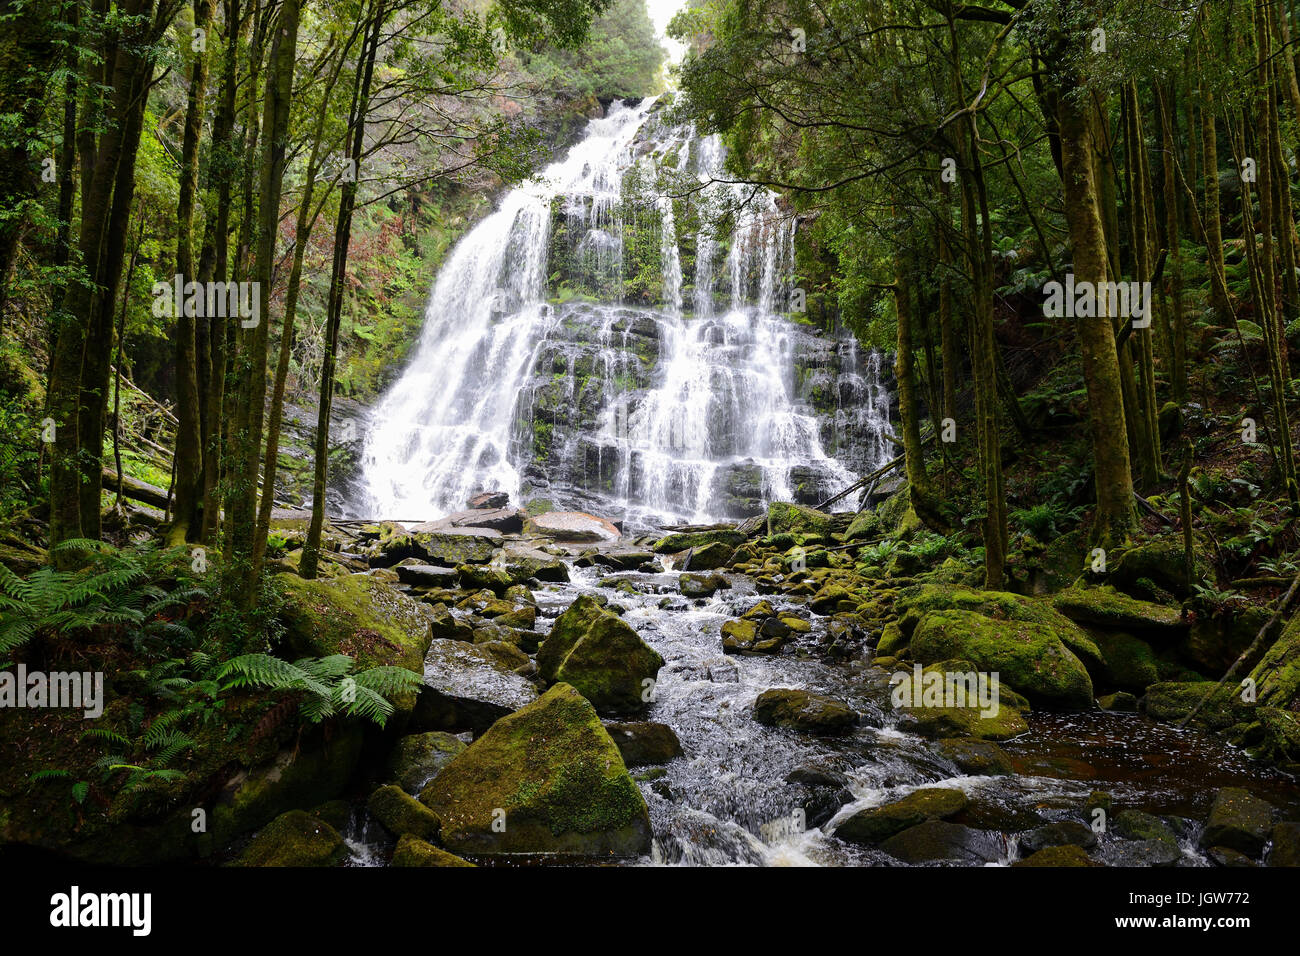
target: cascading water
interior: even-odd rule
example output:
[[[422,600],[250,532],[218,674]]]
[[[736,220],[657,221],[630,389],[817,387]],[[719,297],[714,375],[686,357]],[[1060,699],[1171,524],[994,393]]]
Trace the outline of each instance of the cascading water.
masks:
[[[878,356],[860,353],[851,337],[825,335],[791,318],[794,222],[772,195],[715,182],[724,158],[719,141],[661,121],[661,104],[651,99],[634,106],[615,104],[605,118],[591,121],[584,139],[530,183],[507,193],[499,209],[462,239],[435,281],[414,359],[374,411],[363,457],[366,514],[405,519],[432,518],[458,509],[479,489],[621,515],[634,525],[743,517],[775,498],[816,503],[889,456],[889,398]]]

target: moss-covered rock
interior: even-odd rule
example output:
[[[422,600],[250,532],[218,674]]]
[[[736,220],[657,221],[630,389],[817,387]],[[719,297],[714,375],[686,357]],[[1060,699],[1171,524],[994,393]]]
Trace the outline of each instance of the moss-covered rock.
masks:
[[[367,803],[367,808],[373,817],[395,836],[410,834],[429,841],[438,841],[441,821],[429,809],[396,785],[386,785],[378,788],[372,793]]]
[[[1300,822],[1284,822],[1273,825],[1270,839],[1272,844],[1268,859],[1268,866],[1293,867],[1300,867]]]
[[[1189,597],[1190,593],[1186,578],[1184,545],[1181,536],[1168,536],[1126,549],[1110,566],[1109,578],[1112,583],[1130,593],[1142,593],[1150,590],[1147,582],[1154,583],[1157,587],[1180,597]],[[1212,563],[1209,552],[1203,542],[1198,539],[1193,543],[1193,583],[1197,584],[1213,580]]]
[[[1267,608],[1249,606],[1231,608],[1212,614],[1198,614],[1192,623],[1186,637],[1178,647],[1180,654],[1196,668],[1207,674],[1222,674],[1230,668],[1241,654],[1249,648],[1273,613]],[[1253,668],[1259,661],[1251,658],[1245,665]]]
[[[437,731],[407,735],[398,740],[388,758],[386,766],[387,780],[396,784],[408,793],[417,794],[429,780],[467,746],[463,741],[448,733]]]
[[[1300,702],[1300,614],[1296,614],[1289,621],[1281,634],[1250,674],[1256,688],[1258,702],[1262,705],[1277,707],[1286,710],[1294,710],[1296,704]]]
[[[1061,845],[1041,849],[1012,864],[1013,867],[1100,867],[1105,865],[1092,859],[1082,847],[1075,845]]]
[[[395,867],[474,867],[474,864],[413,835],[407,834],[400,838],[393,854],[391,865]]]
[[[653,551],[657,553],[676,553],[695,548],[702,549],[714,544],[721,544],[735,549],[746,540],[746,535],[733,528],[715,528],[691,531],[674,532],[660,538],[653,546]]]
[[[1262,852],[1273,825],[1274,808],[1267,802],[1240,788],[1229,787],[1219,790],[1212,806],[1199,842],[1202,847],[1227,847],[1252,857],[1258,857]]]
[[[754,718],[760,723],[811,733],[831,735],[848,733],[858,723],[858,714],[843,702],[827,696],[800,689],[778,688],[763,691],[754,703]]]
[[[729,567],[736,549],[732,546],[720,541],[716,541],[695,549],[691,552],[689,565],[690,569],[698,571],[705,570],[712,570]]]
[[[1136,637],[1123,633],[1097,632],[1096,640],[1104,659],[1104,681],[1108,686],[1141,694],[1149,686],[1158,682],[1159,678],[1156,657],[1150,645]]]
[[[800,504],[784,502],[770,502],[768,509],[768,522],[772,533],[783,533],[826,535],[832,531],[832,520],[829,514]]]
[[[634,629],[586,595],[582,595],[559,616],[537,654],[538,673],[546,683],[564,682],[576,688],[602,713],[623,714],[639,712],[647,706],[649,697],[646,693],[664,662],[662,657],[641,639]]]
[[[897,801],[859,811],[840,824],[835,831],[836,836],[849,842],[865,844],[877,844],[902,831],[930,819],[945,819],[963,811],[970,801],[961,790],[941,788],[921,788]]]
[[[476,591],[485,589],[500,597],[517,581],[505,570],[487,565],[463,563],[455,567],[462,589]]]
[[[683,596],[690,598],[709,598],[718,591],[729,588],[730,584],[725,576],[716,572],[703,574],[683,573],[679,576],[679,589]]]
[[[411,599],[384,582],[363,573],[327,579],[307,580],[284,572],[274,577],[285,599],[280,617],[286,629],[282,640],[285,651],[292,656],[325,656],[344,653],[355,658],[360,669],[384,665],[403,667],[417,673],[423,673],[424,659],[432,637],[430,630],[432,612],[429,606]]]
[[[1135,633],[1169,633],[1181,631],[1187,627],[1179,608],[1134,599],[1110,586],[1084,587],[1076,585],[1056,595],[1052,600],[1053,607],[1075,622]]]
[[[938,820],[928,820],[889,838],[881,844],[881,849],[905,863],[920,863],[929,861],[948,860],[976,866],[999,861],[1002,853],[1002,842],[1000,836],[960,825]]]
[[[1022,851],[1032,853],[1045,848],[1072,845],[1088,850],[1097,847],[1097,837],[1089,827],[1077,821],[1065,820],[1050,823],[1040,826],[1021,834],[1019,842]]]
[[[557,684],[537,701],[500,720],[453,761],[421,793],[420,800],[442,820],[441,842],[453,852],[465,854],[541,853],[593,857],[642,855],[650,848],[651,830],[647,808],[619,753],[590,703],[569,684]]]
[[[1061,641],[1056,631],[1048,626],[1025,621],[995,619],[971,611],[950,610],[929,612],[918,623],[910,643],[911,654],[918,662],[929,663],[958,658],[971,661],[980,671],[999,673],[999,677],[1034,702],[1049,706],[1083,708],[1091,707],[1093,698],[1092,683],[1084,665]]]
[[[940,754],[954,763],[961,772],[970,775],[1009,775],[1014,770],[1010,756],[1000,747],[991,741],[975,739],[951,738],[943,738],[935,742]]]
[[[1196,722],[1211,729],[1221,730],[1249,720],[1254,707],[1242,701],[1238,688],[1231,684],[1220,687],[1213,681],[1193,682],[1162,682],[1149,686],[1140,702],[1140,710],[1154,719],[1169,722],[1180,721],[1205,701],[1198,712]]]
[[[330,825],[302,810],[293,810],[278,816],[255,836],[236,861],[235,865],[254,867],[322,867],[335,866],[346,854],[346,846],[340,834]]]
[[[1177,838],[1165,822],[1158,817],[1148,813],[1130,808],[1122,810],[1114,816],[1112,827],[1115,833],[1127,839],[1138,840],[1158,840],[1177,848]]]
[[[878,534],[879,518],[874,510],[865,510],[858,513],[851,522],[845,532],[844,539],[846,543],[870,538]]]

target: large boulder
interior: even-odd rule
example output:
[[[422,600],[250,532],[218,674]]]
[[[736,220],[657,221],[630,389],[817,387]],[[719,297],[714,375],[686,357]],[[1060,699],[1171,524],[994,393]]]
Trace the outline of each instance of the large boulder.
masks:
[[[1151,585],[1180,597],[1191,596],[1186,579],[1184,544],[1180,536],[1168,536],[1127,549],[1110,566],[1109,581],[1129,593],[1149,593]],[[1193,585],[1213,578],[1213,564],[1208,551],[1203,542],[1196,540],[1193,545]]]
[[[574,687],[558,683],[535,702],[496,722],[488,731],[448,765],[422,792],[419,799],[440,818],[443,846],[457,854],[550,854],[595,858],[639,856],[649,850],[652,834],[647,805],[593,707]]]
[[[832,520],[829,514],[804,505],[787,502],[770,502],[768,509],[768,520],[771,534],[784,533],[827,535],[832,529]]]
[[[1054,608],[1075,622],[1138,634],[1160,635],[1178,633],[1188,627],[1180,608],[1138,600],[1108,586],[1096,587],[1082,587],[1077,585],[1057,594],[1052,601]]]
[[[1218,791],[1199,841],[1202,848],[1225,847],[1252,857],[1258,857],[1263,850],[1273,825],[1274,808],[1267,802],[1240,788],[1228,787]]]
[[[438,839],[441,824],[439,818],[424,805],[396,785],[386,785],[378,788],[372,793],[367,803],[370,814],[391,833],[396,836],[410,834],[425,840],[434,841]]]
[[[537,672],[546,683],[563,682],[577,688],[601,713],[620,714],[635,713],[647,707],[651,695],[647,693],[664,662],[660,654],[644,642],[634,630],[616,615],[606,610],[588,595],[582,595],[555,620],[550,633],[537,652]]]
[[[753,712],[755,720],[766,725],[786,728],[803,732],[830,735],[849,733],[858,722],[860,716],[845,703],[834,698],[801,689],[777,688],[764,691],[756,699]]]
[[[721,574],[715,572],[702,574],[682,573],[679,577],[679,589],[683,596],[690,598],[709,598],[718,591],[730,588],[730,582]]]
[[[1001,838],[994,834],[939,820],[928,820],[893,836],[881,843],[881,849],[903,862],[912,863],[946,860],[971,865],[999,862],[1002,852]]]
[[[526,530],[532,533],[562,541],[585,542],[616,541],[621,537],[621,533],[615,525],[605,519],[582,512],[571,512],[551,511],[528,518]]]
[[[675,553],[693,549],[701,549],[714,544],[720,544],[734,548],[746,541],[746,535],[735,528],[728,526],[668,533],[653,544],[653,550],[658,553]]]
[[[730,566],[736,548],[721,542],[714,542],[692,550],[689,555],[687,567],[693,571],[708,571]]]
[[[470,643],[450,640],[436,640],[431,643],[426,660],[423,682],[412,718],[412,726],[424,730],[472,730],[476,735],[482,733],[498,719],[515,711],[536,699],[537,692],[533,684],[498,659],[491,651]]]
[[[1036,704],[1067,708],[1089,708],[1093,701],[1092,683],[1084,664],[1067,648],[1053,627],[1028,621],[1000,620],[965,609],[928,612],[917,624],[910,643],[911,653],[915,660],[927,664],[952,659],[969,660],[981,671],[998,673],[1000,681],[1008,684]]]
[[[341,836],[332,826],[302,810],[293,810],[278,816],[254,837],[236,861],[235,865],[251,867],[324,867],[336,865],[346,854],[346,846]]]
[[[1197,710],[1196,723],[1214,730],[1223,730],[1248,720],[1255,709],[1241,699],[1239,687],[1230,683],[1222,686],[1213,681],[1171,682],[1167,681],[1148,686],[1138,708],[1153,719],[1168,722],[1179,722]]]
[[[485,528],[459,528],[439,525],[435,522],[416,526],[409,531],[398,528],[378,539],[365,552],[371,567],[389,567],[411,557],[448,567],[469,563],[485,563],[492,560],[498,553],[504,540],[500,532]]]
[[[636,766],[666,763],[682,754],[682,748],[678,737],[671,727],[661,723],[642,721],[632,722],[614,722],[606,724],[606,729],[618,748],[627,766]]]

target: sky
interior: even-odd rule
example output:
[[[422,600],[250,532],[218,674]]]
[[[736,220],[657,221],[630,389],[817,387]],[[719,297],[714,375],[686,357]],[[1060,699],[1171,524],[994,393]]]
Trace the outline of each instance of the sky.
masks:
[[[680,61],[684,53],[685,47],[678,42],[666,37],[666,29],[669,22],[672,18],[684,5],[684,0],[645,0],[648,12],[664,47],[668,50],[670,60],[675,63]]]

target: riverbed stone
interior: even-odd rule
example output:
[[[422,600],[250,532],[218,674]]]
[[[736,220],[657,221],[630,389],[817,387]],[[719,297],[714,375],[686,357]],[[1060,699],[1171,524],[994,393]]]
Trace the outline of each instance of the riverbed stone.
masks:
[[[605,724],[606,730],[618,748],[627,766],[631,767],[666,763],[682,754],[681,744],[675,732],[667,724],[645,721],[629,722],[611,722]]]
[[[1012,864],[1013,867],[1100,867],[1105,865],[1092,859],[1084,848],[1077,845],[1068,844],[1046,847],[1036,851]]]
[[[1154,719],[1169,722],[1181,721],[1200,705],[1195,722],[1210,729],[1221,730],[1249,720],[1254,709],[1240,699],[1238,688],[1230,684],[1221,687],[1213,681],[1176,682],[1166,681],[1148,686],[1138,708]]]
[[[1140,810],[1125,808],[1115,815],[1112,822],[1112,828],[1115,833],[1128,839],[1137,840],[1157,839],[1177,847],[1177,837],[1165,822],[1158,817]]]
[[[1220,846],[1233,849],[1252,857],[1258,857],[1262,851],[1272,828],[1274,811],[1272,805],[1241,788],[1225,787],[1218,791],[1199,842],[1205,848]]]
[[[733,547],[719,541],[711,543],[695,549],[690,552],[689,569],[693,571],[705,571],[728,567],[735,551]]]
[[[941,754],[955,764],[961,772],[971,775],[1007,775],[1013,772],[1012,760],[1007,753],[995,743],[986,740],[959,738],[942,738],[936,741],[936,747]]]
[[[543,514],[529,517],[526,526],[527,531],[560,541],[585,542],[616,541],[621,537],[621,533],[615,525],[608,520],[583,512],[550,511]]]
[[[848,842],[864,844],[878,844],[907,829],[930,819],[945,819],[955,815],[965,809],[969,801],[965,793],[959,790],[944,788],[921,788],[898,800],[859,811],[838,825],[835,830],[835,835]]]
[[[1001,856],[1001,841],[993,834],[940,820],[928,820],[892,836],[881,844],[880,848],[892,856],[907,863],[948,860],[975,866],[998,861]]]
[[[415,794],[444,766],[468,745],[453,735],[443,732],[432,731],[407,735],[397,741],[386,762],[387,781],[396,784],[408,793]]]
[[[337,865],[346,854],[346,846],[338,831],[322,820],[302,810],[293,810],[278,816],[255,836],[235,862],[236,866],[255,867],[327,867]]]
[[[535,702],[500,720],[437,775],[419,797],[441,820],[441,843],[458,855],[536,853],[595,858],[637,856],[650,850],[651,828],[647,807],[617,748],[601,724],[594,708],[575,688],[561,682]],[[492,824],[503,817],[498,811],[504,811],[504,828]]]
[[[717,573],[696,574],[692,573],[682,573],[679,578],[679,589],[683,596],[690,598],[707,598],[713,596],[717,591],[729,588],[730,584],[724,575]]]
[[[433,843],[438,840],[441,824],[439,818],[423,804],[396,785],[384,785],[373,791],[367,802],[367,809],[376,820],[395,836],[410,834]]]
[[[828,696],[801,689],[777,688],[763,691],[755,701],[753,715],[759,723],[811,733],[832,735],[847,734],[858,722],[858,714],[844,702]]]
[[[412,718],[413,730],[472,730],[476,735],[482,733],[496,720],[515,711],[536,699],[537,693],[535,686],[496,658],[491,652],[471,643],[448,640],[436,640],[431,643],[426,660],[423,681]]]
[[[1097,839],[1091,828],[1077,821],[1066,820],[1046,824],[1021,834],[1019,842],[1024,852],[1033,853],[1045,848],[1072,845],[1088,850],[1097,846]]]
[[[580,595],[555,621],[549,635],[537,652],[538,673],[546,683],[562,682],[576,688],[603,714],[630,714],[644,710],[648,705],[647,688],[651,686],[664,662],[662,656],[642,640],[634,629],[586,595]]]
[[[474,867],[474,864],[411,834],[405,834],[399,839],[390,864],[395,867]]]
[[[1282,822],[1274,825],[1270,837],[1272,845],[1268,857],[1268,865],[1278,867],[1300,867],[1300,822]]]

